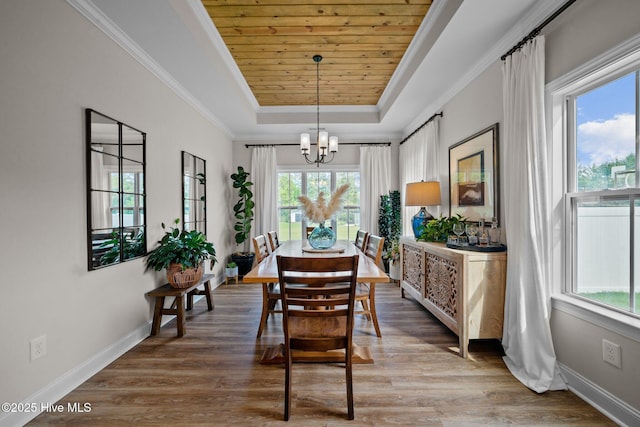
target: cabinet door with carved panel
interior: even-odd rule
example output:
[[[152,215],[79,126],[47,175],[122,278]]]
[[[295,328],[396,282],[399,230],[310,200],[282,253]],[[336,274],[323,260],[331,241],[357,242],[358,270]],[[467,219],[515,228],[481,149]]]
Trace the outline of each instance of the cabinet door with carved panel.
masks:
[[[460,293],[461,290],[460,283],[462,279],[463,269],[462,263],[459,255],[453,254],[446,255],[425,251],[425,287],[423,296],[425,304],[430,306],[429,309],[433,313],[455,333],[459,333],[460,310],[459,301],[462,296]]]
[[[415,298],[421,301],[424,290],[424,252],[422,248],[408,245],[402,245],[401,256],[401,264],[402,268],[401,281],[402,286],[401,287],[402,297],[405,297],[405,289]]]

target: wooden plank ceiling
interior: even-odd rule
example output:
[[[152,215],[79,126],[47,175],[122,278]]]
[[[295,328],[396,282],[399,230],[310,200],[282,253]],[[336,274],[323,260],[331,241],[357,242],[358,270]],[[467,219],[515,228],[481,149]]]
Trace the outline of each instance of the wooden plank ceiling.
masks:
[[[324,56],[319,65],[321,105],[375,105],[380,97],[430,7],[433,0],[307,0],[201,0],[237,64],[260,106],[287,106],[316,105],[316,65],[312,58],[317,54]]]

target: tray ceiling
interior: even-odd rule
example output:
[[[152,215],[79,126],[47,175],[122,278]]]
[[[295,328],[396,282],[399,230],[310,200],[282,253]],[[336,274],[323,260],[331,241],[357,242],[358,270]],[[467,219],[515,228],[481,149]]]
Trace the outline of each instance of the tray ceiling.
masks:
[[[303,4],[298,0],[201,0],[204,6],[260,106],[296,106],[316,104],[316,65],[311,57],[317,54],[324,56],[319,66],[320,82],[320,105],[376,105],[378,101],[431,5],[432,0],[334,0],[330,2],[315,0],[308,1]]]

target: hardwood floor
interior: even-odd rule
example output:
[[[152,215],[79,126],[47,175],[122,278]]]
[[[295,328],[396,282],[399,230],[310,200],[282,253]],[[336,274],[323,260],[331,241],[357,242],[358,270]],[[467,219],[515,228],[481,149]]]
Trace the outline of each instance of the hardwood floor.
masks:
[[[383,338],[377,338],[371,322],[358,315],[354,339],[358,345],[370,347],[375,364],[354,366],[355,421],[347,421],[344,367],[328,364],[295,364],[293,374],[293,403],[290,426],[464,426],[543,425],[606,426],[615,424],[569,391],[538,394],[526,388],[511,375],[502,362],[499,345],[494,341],[472,341],[468,360],[457,356],[457,338],[411,298],[401,299],[399,288],[393,284],[381,284],[376,287],[379,320]],[[264,349],[281,341],[280,315],[270,318],[261,339],[255,340],[261,310],[261,285],[234,284],[214,289],[215,309],[208,313],[205,300],[200,300],[187,316],[186,336],[176,338],[175,320],[163,327],[158,336],[148,338],[66,396],[59,403],[90,403],[90,413],[43,413],[28,425],[42,425],[233,426],[262,426],[283,425],[284,369],[278,365],[263,365],[258,363]],[[295,372],[304,370],[319,378],[314,383],[301,383]]]

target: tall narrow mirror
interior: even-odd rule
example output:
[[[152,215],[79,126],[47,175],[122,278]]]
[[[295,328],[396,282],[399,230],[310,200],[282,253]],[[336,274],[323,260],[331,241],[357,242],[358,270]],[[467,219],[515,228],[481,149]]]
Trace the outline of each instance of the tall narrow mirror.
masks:
[[[87,179],[88,269],[93,270],[146,255],[145,188],[145,148],[147,134],[88,108],[85,113],[87,146]]]
[[[196,230],[206,234],[206,163],[204,159],[183,151],[182,156],[183,199],[183,228],[186,230]]]

